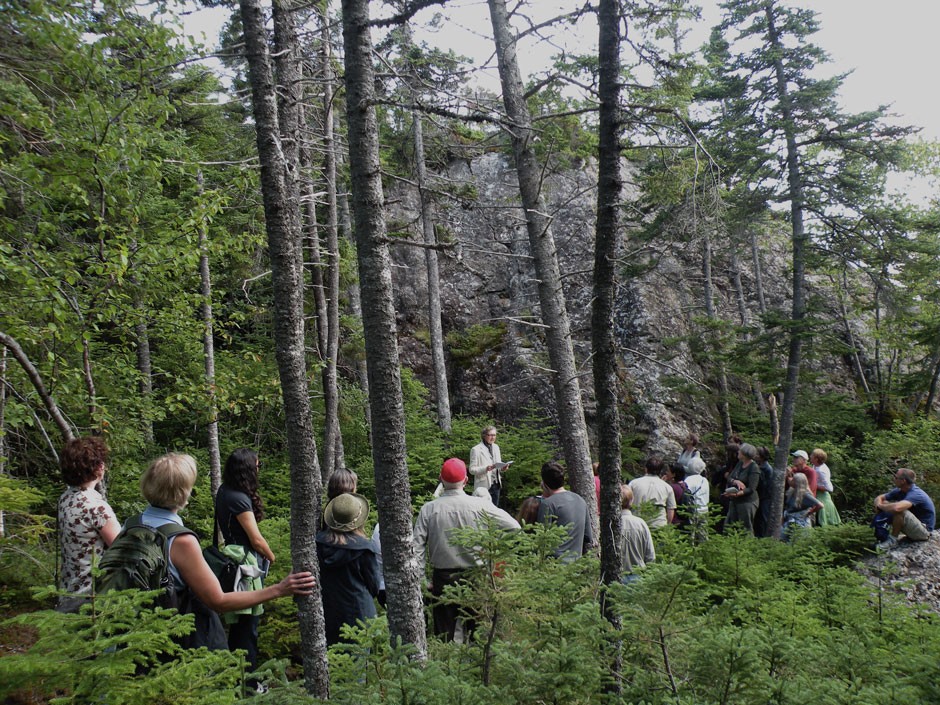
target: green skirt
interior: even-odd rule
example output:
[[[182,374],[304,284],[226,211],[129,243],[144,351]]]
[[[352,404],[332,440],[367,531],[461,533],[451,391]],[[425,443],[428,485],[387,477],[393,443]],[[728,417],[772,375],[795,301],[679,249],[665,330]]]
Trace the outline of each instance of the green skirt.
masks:
[[[816,498],[823,504],[817,514],[817,523],[819,526],[836,525],[841,524],[841,518],[832,500],[830,493],[824,490],[818,490]]]

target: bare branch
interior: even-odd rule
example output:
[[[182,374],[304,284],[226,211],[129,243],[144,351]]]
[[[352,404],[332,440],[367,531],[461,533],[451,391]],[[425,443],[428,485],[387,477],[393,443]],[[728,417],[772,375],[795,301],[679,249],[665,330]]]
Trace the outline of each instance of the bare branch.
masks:
[[[378,19],[374,19],[369,22],[369,26],[376,27],[385,27],[403,24],[408,21],[421,10],[436,5],[444,5],[447,0],[415,0],[415,1],[404,5],[403,10],[397,14],[386,18]]]
[[[66,442],[73,439],[75,435],[72,428],[62,415],[57,405],[45,387],[40,374],[16,340],[5,333],[0,332],[0,343],[10,350],[26,373],[48,412],[56,424]]]

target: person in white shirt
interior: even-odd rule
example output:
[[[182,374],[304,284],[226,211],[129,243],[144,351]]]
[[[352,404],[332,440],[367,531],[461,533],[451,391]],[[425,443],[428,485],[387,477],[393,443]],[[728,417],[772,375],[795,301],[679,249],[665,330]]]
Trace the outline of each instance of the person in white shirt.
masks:
[[[696,541],[705,540],[707,531],[708,508],[710,489],[709,483],[706,477],[706,465],[702,457],[694,457],[689,461],[684,482],[695,503],[695,514],[690,517],[689,524]]]
[[[644,504],[652,504],[656,510],[650,518],[643,517],[651,528],[659,528],[671,523],[675,514],[676,506],[675,494],[671,486],[660,478],[663,468],[663,460],[658,456],[652,456],[645,461],[646,475],[632,480],[629,485],[634,495],[633,506],[640,507]],[[645,513],[641,510],[641,516]]]
[[[629,485],[621,485],[621,542],[620,549],[622,561],[622,582],[630,582],[637,578],[633,574],[634,570],[644,567],[655,560],[655,551],[649,526],[640,518],[633,515],[631,509],[634,499],[634,494]]]
[[[471,449],[470,456],[469,471],[474,480],[474,493],[481,488],[488,491],[494,505],[499,506],[500,491],[502,486],[502,473],[503,469],[500,448],[496,443],[497,429],[492,426],[487,426],[481,430],[481,442]]]

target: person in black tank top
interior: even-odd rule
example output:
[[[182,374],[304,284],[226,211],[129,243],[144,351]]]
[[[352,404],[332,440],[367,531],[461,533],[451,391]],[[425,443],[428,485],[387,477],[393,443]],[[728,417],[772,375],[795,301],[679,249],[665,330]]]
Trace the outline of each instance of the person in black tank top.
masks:
[[[247,448],[236,449],[227,459],[223,472],[222,483],[216,496],[215,504],[216,518],[226,545],[241,545],[255,553],[260,567],[264,570],[275,560],[274,554],[258,528],[258,523],[264,516],[262,499],[258,493],[258,477],[259,461],[257,453]],[[255,670],[258,665],[258,627],[260,615],[251,613],[257,610],[249,610],[227,618],[231,621],[229,630],[228,645],[230,650],[245,649],[250,670]]]

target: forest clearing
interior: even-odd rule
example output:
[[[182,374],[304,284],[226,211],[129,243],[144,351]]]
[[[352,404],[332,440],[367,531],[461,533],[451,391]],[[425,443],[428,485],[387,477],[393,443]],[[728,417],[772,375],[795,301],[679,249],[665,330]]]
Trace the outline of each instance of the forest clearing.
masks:
[[[781,0],[729,0],[703,47],[688,40],[701,15],[687,0],[609,1],[547,9],[486,0],[485,66],[425,40],[447,28],[449,1],[233,2],[217,46],[203,47],[183,35],[187,5],[38,0],[5,5],[0,22],[0,583],[0,695],[12,703],[427,702],[792,703],[936,702],[937,600],[924,577],[937,565],[932,518],[918,542],[873,549],[873,504],[909,471],[927,496],[940,499],[938,206],[893,188],[899,178],[935,185],[939,149],[889,112],[890,96],[874,96],[870,111],[846,111],[825,48],[814,44],[822,17]],[[473,611],[478,627],[462,644],[432,633],[433,542],[412,529],[448,477],[514,518],[525,500],[565,488],[582,499],[593,544],[577,561],[555,560],[565,530],[535,522],[505,533],[482,525],[455,532],[453,550],[475,558],[443,600]],[[174,577],[215,613],[234,613],[249,653],[180,648],[190,617],[147,606],[148,594],[94,591],[99,555],[136,516],[186,527],[164,543]],[[672,464],[692,436],[711,486],[707,529],[653,528],[656,559],[634,574],[624,565],[623,488],[657,457]],[[363,576],[369,620],[339,637],[326,555],[365,560],[377,525],[382,567]],[[788,467],[823,450],[826,504],[842,523],[787,534]],[[735,453],[746,468],[762,447],[768,450],[765,538],[734,530]],[[200,558],[211,543],[245,547],[251,590],[222,590]],[[86,506],[67,487],[94,494],[95,544],[73,584],[67,523]],[[535,47],[559,49],[542,71],[525,76],[519,59]],[[79,612],[56,611],[56,584],[81,597]],[[545,486],[547,462],[564,469],[563,487]],[[328,488],[349,469],[358,481],[334,496]],[[77,455],[67,449],[81,439],[99,439]],[[491,456],[479,471],[480,433]],[[564,37],[589,37],[575,52]]]

